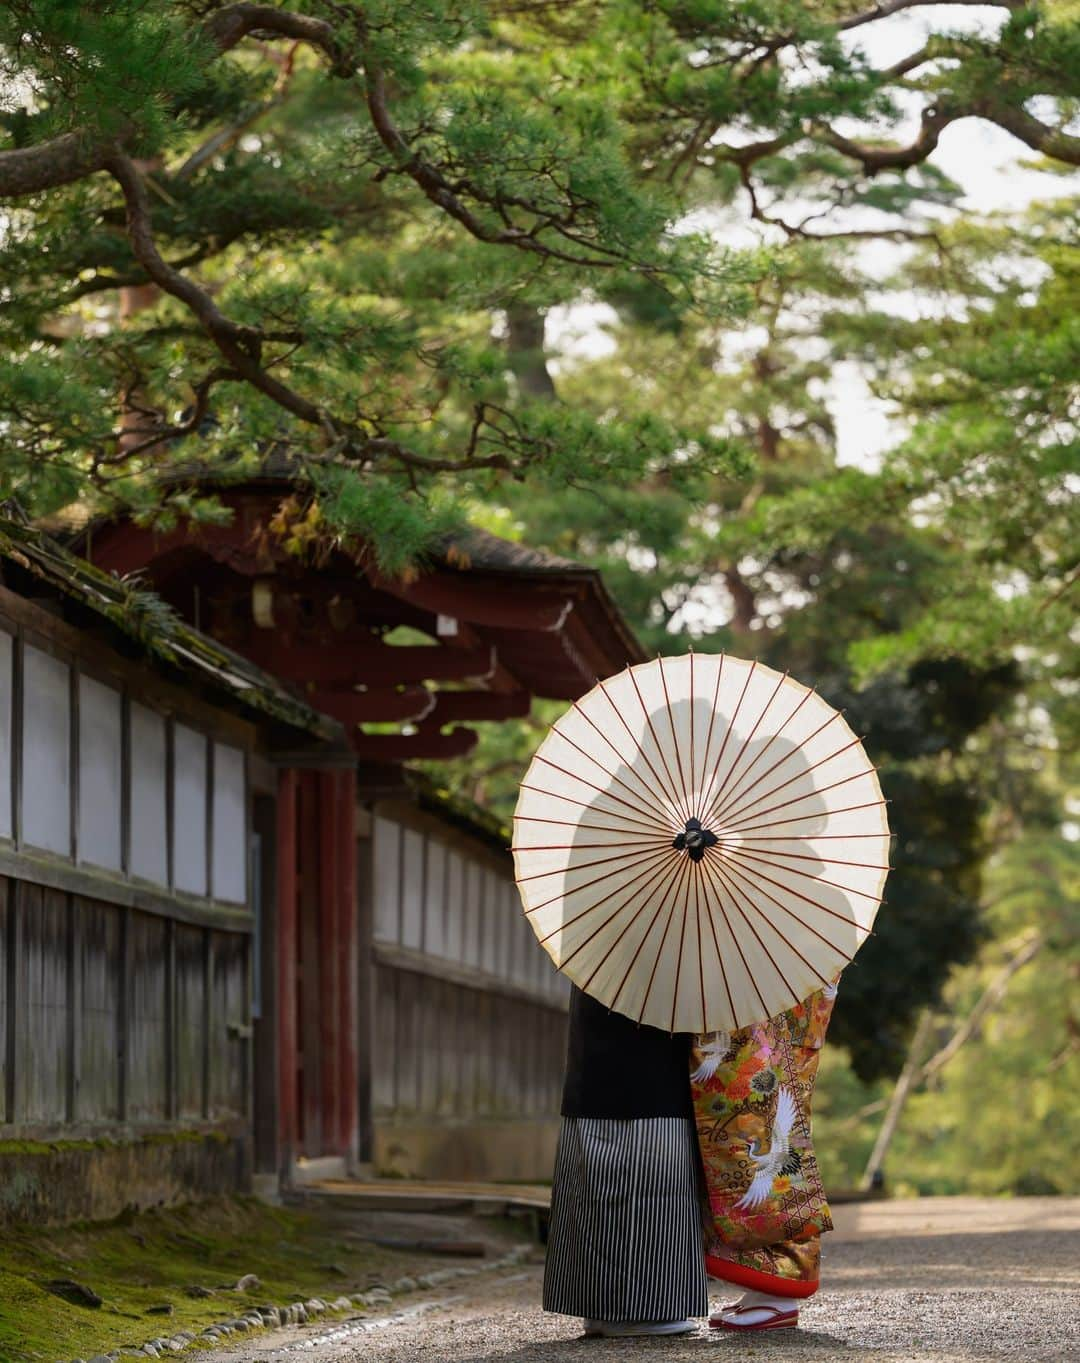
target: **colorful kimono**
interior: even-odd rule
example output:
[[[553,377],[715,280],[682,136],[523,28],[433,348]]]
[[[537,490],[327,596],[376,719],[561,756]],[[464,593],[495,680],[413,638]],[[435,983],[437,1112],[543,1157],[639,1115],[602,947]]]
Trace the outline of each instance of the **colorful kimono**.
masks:
[[[835,982],[782,1015],[733,1033],[716,1033],[696,1038],[691,1057],[691,1086],[704,1175],[703,1208],[707,1270],[710,1276],[779,1296],[808,1297],[818,1289],[821,1233],[833,1226],[811,1144],[811,1099],[820,1053],[837,992]]]

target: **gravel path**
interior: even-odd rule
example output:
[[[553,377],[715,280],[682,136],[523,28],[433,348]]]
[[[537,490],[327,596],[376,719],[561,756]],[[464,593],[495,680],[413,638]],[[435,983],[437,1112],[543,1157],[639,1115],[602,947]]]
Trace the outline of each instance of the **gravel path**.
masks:
[[[322,1323],[260,1335],[244,1345],[210,1354],[208,1363],[420,1363],[616,1363],[653,1356],[665,1363],[700,1363],[705,1353],[714,1360],[763,1363],[901,1363],[994,1360],[1080,1361],[1080,1199],[927,1199],[840,1207],[836,1232],[826,1240],[825,1290],[804,1307],[800,1330],[760,1336],[729,1336],[701,1328],[696,1336],[666,1340],[584,1340],[577,1320],[543,1314],[538,1304],[542,1267],[537,1263],[504,1275],[481,1278],[451,1296],[418,1295],[399,1304],[397,1317]]]

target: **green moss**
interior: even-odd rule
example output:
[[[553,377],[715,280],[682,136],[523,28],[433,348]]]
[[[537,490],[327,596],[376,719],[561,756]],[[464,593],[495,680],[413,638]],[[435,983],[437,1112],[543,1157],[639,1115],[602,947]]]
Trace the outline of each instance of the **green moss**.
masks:
[[[346,1294],[445,1265],[447,1260],[379,1248],[350,1235],[349,1213],[333,1208],[300,1209],[271,1207],[251,1198],[240,1197],[122,1216],[109,1223],[6,1231],[0,1249],[0,1359],[5,1363],[45,1363],[92,1355],[184,1329],[195,1331],[251,1305]],[[94,1289],[104,1300],[99,1310],[75,1306],[48,1292],[43,1284],[55,1278],[72,1278]],[[257,1275],[261,1285],[255,1292],[240,1295],[227,1287],[249,1272]],[[189,1284],[215,1288],[214,1296],[193,1299],[184,1291]],[[150,1306],[168,1302],[175,1310],[166,1317],[145,1314]]]
[[[52,1142],[45,1142],[29,1140],[0,1140],[0,1157],[7,1155],[53,1155],[61,1151],[75,1150],[80,1151],[89,1151],[107,1148],[110,1142],[102,1140],[60,1140]]]
[[[87,1139],[64,1139],[47,1142],[23,1139],[0,1140],[0,1158],[6,1155],[24,1156],[31,1155],[47,1156],[69,1151],[96,1151],[121,1148],[126,1145],[172,1146],[202,1143],[208,1141],[224,1146],[233,1138],[224,1130],[177,1129],[138,1134],[127,1140],[105,1138]]]

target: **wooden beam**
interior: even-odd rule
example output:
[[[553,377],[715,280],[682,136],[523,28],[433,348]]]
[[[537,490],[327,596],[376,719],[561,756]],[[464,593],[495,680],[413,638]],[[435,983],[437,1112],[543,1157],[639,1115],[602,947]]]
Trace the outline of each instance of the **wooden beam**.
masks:
[[[309,704],[348,725],[380,722],[413,722],[430,721],[439,725],[457,722],[493,721],[526,716],[530,712],[531,694],[526,691],[498,692],[474,690],[436,692],[414,687],[402,692],[377,688],[364,692],[347,692],[324,687],[308,693]]]
[[[259,643],[245,650],[253,661],[284,680],[317,685],[352,685],[361,683],[371,687],[417,684],[424,681],[487,679],[497,665],[496,649],[490,646],[477,649],[455,649],[438,645],[394,646],[379,644],[370,635],[362,642],[337,641],[334,649],[304,645],[281,647]]]
[[[430,718],[432,723],[443,725],[454,722],[494,721],[523,717],[529,715],[532,697],[529,691],[520,689],[512,692],[494,692],[478,690],[446,691],[437,693],[437,702]]]
[[[309,704],[349,726],[361,723],[421,721],[434,713],[437,701],[434,693],[421,686],[410,686],[400,689],[373,687],[361,692],[348,691],[324,686],[308,692],[306,698]]]
[[[429,573],[410,583],[385,577],[372,572],[368,573],[373,585],[407,603],[440,614],[481,626],[546,632],[560,629],[573,609],[576,599],[571,595],[505,579],[486,580],[460,573]]]
[[[397,763],[412,760],[447,760],[466,755],[477,744],[478,736],[474,730],[458,726],[445,735],[437,730],[421,730],[411,735],[391,734],[370,735],[358,732],[350,736],[350,742],[359,759],[369,761]]]
[[[126,521],[107,526],[93,536],[87,546],[86,557],[96,566],[123,576],[148,566],[182,548],[198,551],[246,576],[273,571],[274,564],[286,557],[285,552],[273,546],[257,549],[248,530],[235,523],[217,526],[204,525],[194,529],[184,522],[163,533],[158,533]]]

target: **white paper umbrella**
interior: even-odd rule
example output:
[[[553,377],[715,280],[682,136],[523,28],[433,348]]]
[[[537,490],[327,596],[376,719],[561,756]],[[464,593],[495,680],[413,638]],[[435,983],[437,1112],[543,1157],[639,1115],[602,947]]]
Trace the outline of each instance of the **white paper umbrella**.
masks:
[[[738,1028],[783,1012],[835,977],[870,933],[888,869],[889,835],[885,806],[875,770],[841,714],[812,690],[765,666],[724,655],[689,655],[640,664],[600,683],[565,713],[542,742],[522,783],[515,816],[514,857],[524,912],[557,967],[589,994],[620,1013],[666,1030],[698,1033]]]

